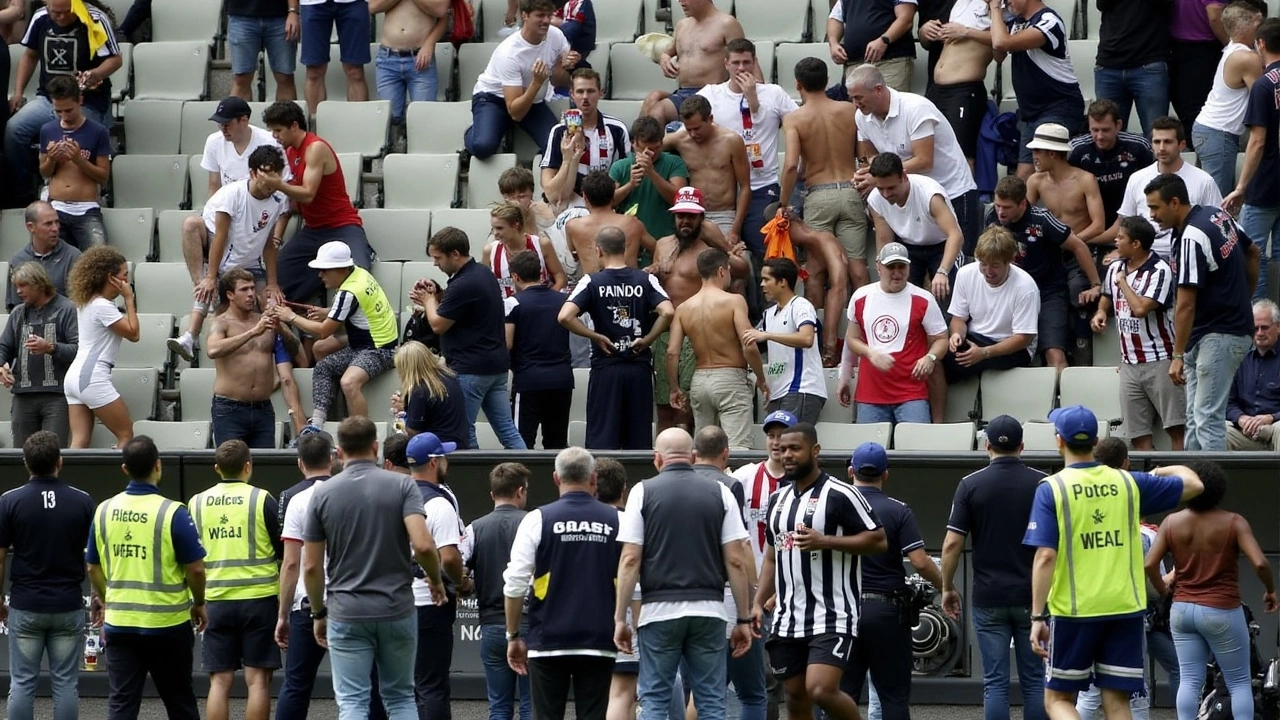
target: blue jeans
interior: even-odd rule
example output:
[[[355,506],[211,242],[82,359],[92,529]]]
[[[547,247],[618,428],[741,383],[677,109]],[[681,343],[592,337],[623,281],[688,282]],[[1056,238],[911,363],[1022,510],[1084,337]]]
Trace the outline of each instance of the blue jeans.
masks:
[[[1096,97],[1112,99],[1119,107],[1122,121],[1128,121],[1133,104],[1137,103],[1137,110],[1143,134],[1149,136],[1152,122],[1157,118],[1168,115],[1169,97],[1168,88],[1169,76],[1168,63],[1159,61],[1137,67],[1121,69],[1094,67]]]
[[[1231,697],[1232,713],[1234,717],[1253,718],[1254,706],[1250,675],[1249,636],[1243,609],[1224,610],[1186,602],[1174,602],[1171,609],[1170,624],[1181,668],[1181,675],[1176,704],[1179,718],[1192,718],[1196,716],[1200,699],[1199,692],[1206,676],[1206,665],[1212,659],[1218,663]]]
[[[1180,686],[1180,666],[1172,636],[1169,632],[1149,630],[1146,634],[1148,656],[1156,661],[1166,672],[1170,688],[1175,697]],[[1154,677],[1151,683],[1153,694],[1154,692]]]
[[[57,213],[60,225],[59,230],[59,239],[82,251],[87,250],[92,247],[106,244],[106,235],[104,219],[100,209],[94,208],[81,215],[75,215],[59,211]]]
[[[271,72],[284,75],[294,75],[296,68],[296,41],[287,40],[285,30],[286,19],[282,17],[262,17],[229,15],[227,22],[228,48],[232,65],[232,72],[236,75],[251,75],[256,71],[259,54],[265,50]]]
[[[518,689],[520,708],[520,720],[531,720],[532,716],[529,680],[528,675],[517,675],[507,663],[507,644],[504,624],[487,624],[481,626],[480,652],[485,674],[487,695],[489,706],[489,720],[513,720],[513,707]]]
[[[275,418],[273,406],[269,400],[257,402],[243,402],[226,398],[222,396],[213,396],[211,409],[212,427],[215,447],[233,439],[243,440],[250,448],[273,448],[275,441]]]
[[[417,614],[411,613],[403,618],[385,622],[347,623],[330,619],[328,623],[328,638],[332,679],[340,720],[365,720],[369,713],[371,682],[370,674],[376,664],[379,680],[379,688],[389,720],[417,720],[418,715],[414,692],[414,663],[410,660],[416,656],[417,636]]]
[[[984,720],[1009,720],[1010,644],[1012,640],[1023,699],[1023,715],[1026,720],[1047,720],[1043,702],[1044,663],[1031,649],[1029,638],[1031,624],[1029,607],[995,607],[991,608],[972,607],[974,629],[982,659],[984,692]]]
[[[458,380],[464,394],[469,430],[469,444],[471,449],[478,449],[478,445],[475,426],[479,411],[483,409],[487,420],[503,445],[505,449],[527,449],[512,416],[507,384],[508,377],[506,373],[494,375],[482,375],[458,374]]]
[[[743,656],[736,658],[732,657],[732,646],[727,646],[725,651],[727,680],[733,684],[737,698],[741,706],[740,720],[766,720],[768,702],[765,672],[766,663],[765,642],[763,638],[754,638],[749,650]]]
[[[511,125],[516,124],[530,136],[545,156],[547,149],[546,144],[551,130],[557,123],[557,119],[544,102],[535,103],[522,120],[516,121],[508,113],[503,96],[487,93],[479,93],[472,96],[473,125],[464,132],[464,147],[474,158],[485,159],[497,153]]]
[[[9,176],[12,180],[11,191],[21,195],[29,195],[35,191],[30,182],[37,172],[33,162],[35,155],[31,145],[37,141],[41,127],[46,123],[56,119],[51,102],[45,97],[39,95],[30,100],[9,119],[5,130],[4,149],[9,167]],[[110,112],[104,113],[86,105],[82,108],[86,117],[111,129],[112,121]]]
[[[1200,167],[1213,178],[1220,192],[1224,197],[1235,188],[1235,170],[1237,155],[1241,147],[1241,136],[1205,126],[1195,122],[1192,127],[1192,138]]]
[[[1241,210],[1240,223],[1245,232],[1261,252],[1258,280],[1252,300],[1268,299],[1268,270],[1269,260],[1280,262],[1280,207],[1263,207],[1245,204]]]
[[[678,668],[683,667],[682,676],[685,686],[691,690],[700,720],[725,720],[725,688],[727,683],[725,621],[719,618],[703,617],[683,617],[677,619],[646,624],[639,629],[639,661],[638,694],[642,710],[640,720],[667,720],[669,705],[672,699],[673,682]]]
[[[31,720],[34,716],[34,705],[42,658],[47,652],[53,698],[55,720],[77,720],[79,699],[77,684],[84,641],[85,615],[82,609],[59,613],[28,612],[11,607],[8,621],[10,686],[8,701],[8,719],[13,720]]]
[[[857,403],[857,424],[885,422],[896,423],[902,422],[923,423],[931,423],[930,407],[927,400],[913,400],[895,405],[885,405],[861,403]]]
[[[1186,450],[1226,451],[1225,415],[1229,392],[1236,371],[1253,342],[1249,336],[1211,333],[1202,337],[1196,345],[1184,354],[1184,376],[1186,380]]]
[[[379,47],[376,58],[376,83],[378,99],[390,100],[392,119],[400,123],[405,120],[407,102],[433,101],[437,99],[438,83],[437,62],[434,56],[428,67],[420,71],[415,68],[416,53],[400,54],[385,47]]]

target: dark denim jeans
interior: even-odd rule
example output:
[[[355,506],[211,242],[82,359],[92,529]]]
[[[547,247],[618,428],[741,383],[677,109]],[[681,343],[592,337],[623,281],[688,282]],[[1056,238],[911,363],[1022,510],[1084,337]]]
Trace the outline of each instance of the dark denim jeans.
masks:
[[[1122,121],[1128,122],[1132,107],[1136,103],[1142,134],[1149,136],[1151,123],[1157,118],[1169,114],[1169,71],[1167,62],[1160,61],[1136,67],[1123,69],[1094,67],[1096,97],[1112,99],[1119,107]],[[1136,128],[1124,128],[1134,133]]]
[[[1031,648],[1029,638],[1031,624],[1029,607],[1013,607],[990,608],[972,607],[974,629],[982,659],[984,692],[984,720],[1009,720],[1010,644],[1012,640],[1023,701],[1023,717],[1027,720],[1048,720],[1043,704],[1044,664]]]
[[[486,680],[486,688],[489,705],[489,720],[513,720],[513,705],[519,695],[519,720],[532,720],[531,696],[528,676],[515,673],[507,663],[507,643],[505,636],[506,629],[504,624],[487,624],[481,626],[480,652]]]
[[[81,215],[75,215],[60,211],[56,212],[60,222],[59,239],[83,251],[93,247],[106,244],[106,234],[103,216],[100,209],[94,208]]]
[[[551,130],[558,121],[545,102],[535,103],[522,120],[514,121],[508,112],[504,99],[498,95],[487,93],[479,93],[472,96],[473,125],[465,131],[464,140],[466,150],[475,158],[485,159],[499,152],[503,141],[512,124],[517,125],[533,139],[543,154],[547,151],[546,144]]]
[[[215,447],[226,441],[236,439],[242,440],[251,448],[272,448],[275,443],[275,417],[272,403],[268,400],[257,402],[242,402],[219,396],[213,396],[211,409],[212,427]]]

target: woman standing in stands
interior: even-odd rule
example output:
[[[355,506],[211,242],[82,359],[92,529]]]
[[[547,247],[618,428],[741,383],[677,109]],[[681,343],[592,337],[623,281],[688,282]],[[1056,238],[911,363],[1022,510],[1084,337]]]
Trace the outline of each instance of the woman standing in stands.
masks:
[[[1237,558],[1243,551],[1265,588],[1263,607],[1268,614],[1278,610],[1271,569],[1248,523],[1242,516],[1219,508],[1227,486],[1225,471],[1215,462],[1190,463],[1204,484],[1204,493],[1186,502],[1186,508],[1165,518],[1144,563],[1149,580],[1162,597],[1168,593],[1159,565],[1167,553],[1172,553],[1174,564],[1173,602],[1169,621],[1181,670],[1176,703],[1178,720],[1195,720],[1208,662],[1214,658],[1221,670],[1231,697],[1232,716],[1237,720],[1254,720],[1254,705],[1251,677],[1250,637],[1241,600]]]
[[[543,282],[554,290],[562,290],[567,283],[567,277],[551,242],[538,236],[525,233],[525,213],[518,205],[511,203],[502,203],[491,209],[491,228],[493,240],[486,245],[482,257],[483,264],[494,272],[505,300],[515,295],[516,289],[510,272],[509,259],[517,253],[527,250],[535,252],[541,262]]]
[[[132,423],[127,406],[112,383],[111,374],[122,338],[134,342],[139,341],[140,331],[133,290],[129,283],[126,258],[113,247],[99,246],[87,250],[71,269],[68,281],[68,296],[78,308],[79,347],[66,375],[64,390],[68,404],[72,448],[88,448],[96,417],[115,435],[118,448],[133,437]],[[126,311],[123,315],[116,305],[116,298],[124,297]]]
[[[394,356],[394,364],[400,380],[400,391],[391,397],[392,407],[395,412],[404,412],[406,432],[411,436],[424,432],[432,432],[443,442],[454,442],[464,449],[469,443],[469,430],[463,392],[455,373],[446,366],[445,361],[420,342],[410,341],[401,345]]]

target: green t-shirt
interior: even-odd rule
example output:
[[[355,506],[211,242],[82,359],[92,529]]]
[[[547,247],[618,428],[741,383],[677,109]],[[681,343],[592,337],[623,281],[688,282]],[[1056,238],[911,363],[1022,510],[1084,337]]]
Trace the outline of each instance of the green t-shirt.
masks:
[[[616,208],[618,212],[627,213],[635,206],[634,213],[653,237],[657,239],[674,234],[674,225],[669,209],[671,204],[662,198],[651,179],[645,178]],[[689,178],[689,173],[686,164],[679,156],[664,152],[657,157],[654,167],[659,175],[669,181],[674,177]],[[610,175],[619,186],[628,183],[634,160],[634,155],[614,162],[609,171]]]

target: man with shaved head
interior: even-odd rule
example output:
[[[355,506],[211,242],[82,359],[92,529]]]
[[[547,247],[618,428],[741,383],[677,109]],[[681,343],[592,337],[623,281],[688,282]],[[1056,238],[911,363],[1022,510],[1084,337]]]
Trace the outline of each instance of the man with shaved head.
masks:
[[[642,662],[638,681],[642,720],[665,720],[675,674],[683,659],[687,666],[686,683],[691,690],[700,720],[725,720],[725,696],[722,678],[726,677],[725,622],[735,622],[730,640],[734,657],[743,656],[752,646],[749,607],[750,580],[741,543],[747,536],[737,502],[727,485],[694,470],[694,440],[684,429],[672,428],[659,433],[654,446],[654,464],[659,474],[635,486],[630,493],[617,538],[624,546],[618,570],[615,612],[615,641],[620,651],[632,651],[632,632],[625,615],[638,580],[641,586],[640,647]],[[723,594],[728,581],[736,608],[736,622],[727,616]]]

